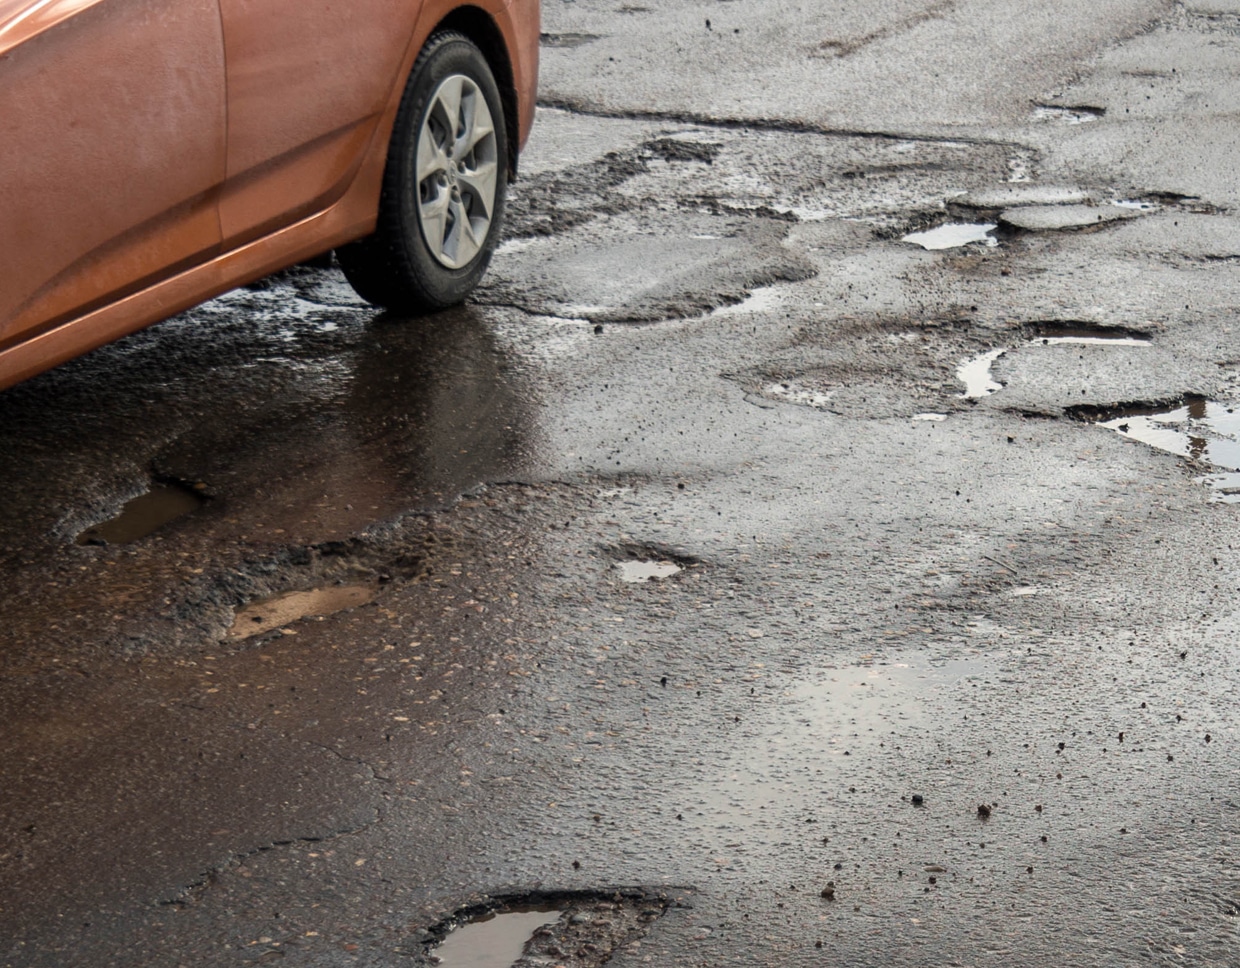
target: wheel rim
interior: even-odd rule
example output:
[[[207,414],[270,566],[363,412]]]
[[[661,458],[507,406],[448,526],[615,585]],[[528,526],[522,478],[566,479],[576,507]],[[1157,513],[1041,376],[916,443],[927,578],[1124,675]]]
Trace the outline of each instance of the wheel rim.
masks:
[[[443,80],[432,96],[419,133],[416,156],[419,222],[424,240],[435,259],[447,268],[458,269],[468,265],[484,246],[493,220],[498,171],[497,139],[492,115],[480,87],[466,75],[452,75]]]

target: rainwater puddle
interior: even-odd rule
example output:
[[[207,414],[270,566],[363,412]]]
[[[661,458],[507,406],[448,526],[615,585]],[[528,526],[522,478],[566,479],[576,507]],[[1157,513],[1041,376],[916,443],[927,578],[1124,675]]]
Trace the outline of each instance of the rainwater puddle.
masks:
[[[912,421],[935,422],[941,422],[946,421],[948,415],[937,413],[917,413],[912,416]]]
[[[324,616],[369,603],[374,597],[373,589],[364,585],[344,585],[327,587],[305,591],[287,592],[249,603],[238,611],[227,635],[234,639],[244,639],[282,627],[309,616]]]
[[[547,907],[488,914],[453,930],[440,945],[433,949],[432,955],[443,968],[509,968],[523,956],[527,944],[537,929],[556,923],[564,912],[559,909]]]
[[[120,544],[135,542],[165,525],[198,509],[204,502],[204,498],[190,489],[176,485],[156,484],[147,492],[127,502],[116,517],[82,531],[76,538],[77,544],[95,544],[99,543]]]
[[[993,380],[990,369],[994,361],[1006,353],[1006,349],[1000,348],[990,351],[978,357],[960,364],[957,370],[957,376],[965,385],[965,392],[960,396],[965,399],[980,399],[1002,389],[1003,385]]]
[[[973,243],[982,243],[988,246],[998,246],[998,240],[988,234],[998,226],[993,223],[949,223],[927,231],[910,233],[902,237],[902,241],[917,244],[928,250],[939,250],[967,245]]]
[[[1214,500],[1226,503],[1240,503],[1240,407],[1195,397],[1187,399],[1183,406],[1172,408],[1133,409],[1119,416],[1099,422],[1101,426],[1165,452],[1212,465],[1222,473],[1201,476],[1198,481],[1211,487],[1214,492]]]
[[[633,560],[616,563],[616,567],[620,573],[620,580],[629,583],[640,583],[652,580],[659,580],[673,576],[683,570],[679,565],[669,561],[651,561]]]

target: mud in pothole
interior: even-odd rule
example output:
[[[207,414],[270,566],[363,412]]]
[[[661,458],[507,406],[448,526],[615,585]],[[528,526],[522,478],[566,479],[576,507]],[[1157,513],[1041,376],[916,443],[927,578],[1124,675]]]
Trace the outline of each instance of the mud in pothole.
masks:
[[[429,941],[422,964],[439,965],[443,968],[530,968],[555,965],[564,968],[596,968],[610,962],[618,952],[640,941],[673,904],[681,904],[666,894],[627,889],[608,893],[540,892],[531,896],[498,898],[487,904],[465,909],[429,931]]]
[[[156,483],[145,493],[127,502],[115,517],[85,529],[76,538],[77,544],[123,544],[135,542],[151,534],[160,528],[199,509],[206,501],[205,496],[193,488],[171,483]]]
[[[1120,408],[1103,414],[1092,408],[1078,408],[1072,415],[1082,419],[1092,420],[1100,426],[1159,450],[1184,458],[1198,465],[1207,465],[1215,470],[1196,479],[1211,488],[1213,500],[1225,503],[1240,503],[1240,405],[1210,400],[1197,396],[1188,396],[1179,404]]]
[[[230,639],[239,640],[250,638],[307,618],[322,617],[369,603],[374,597],[374,589],[367,585],[351,584],[324,587],[302,591],[285,592],[254,601],[239,609],[227,634]]]

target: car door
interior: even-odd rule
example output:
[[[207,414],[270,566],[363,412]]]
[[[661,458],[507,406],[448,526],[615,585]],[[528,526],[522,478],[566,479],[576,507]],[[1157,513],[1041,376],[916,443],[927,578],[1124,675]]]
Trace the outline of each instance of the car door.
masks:
[[[328,206],[346,190],[395,83],[422,0],[220,0],[225,39],[229,116],[227,188],[220,208],[225,246],[236,246]]]
[[[0,281],[0,349],[162,279],[219,251],[218,199],[225,168],[225,115],[223,43],[217,0],[0,0]]]

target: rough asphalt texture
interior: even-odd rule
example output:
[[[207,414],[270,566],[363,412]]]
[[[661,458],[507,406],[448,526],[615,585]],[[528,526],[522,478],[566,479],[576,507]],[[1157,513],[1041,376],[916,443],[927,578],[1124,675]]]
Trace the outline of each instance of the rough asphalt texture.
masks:
[[[355,300],[335,269],[299,268],[234,293],[0,396],[1,606],[0,965],[424,965],[450,921],[527,899],[571,910],[522,963],[579,965],[1220,966],[1240,962],[1239,676],[1240,510],[1200,478],[1216,473],[1198,425],[1169,425],[1176,456],[1095,424],[1142,406],[1240,402],[1240,179],[1236,168],[1240,6],[1230,0],[1021,4],[967,0],[821,6],[778,0],[652,5],[546,0],[542,109],[491,275],[473,303],[429,320],[385,319]],[[230,632],[238,609],[270,594],[363,585],[372,603],[243,638]],[[129,545],[75,541],[157,482],[198,493],[201,508]],[[994,243],[927,251],[902,235],[951,222],[995,224]],[[956,367],[994,352],[991,393],[968,398]],[[620,582],[620,561],[665,560],[681,571],[646,584]],[[1065,333],[1124,340],[1055,343]]]

